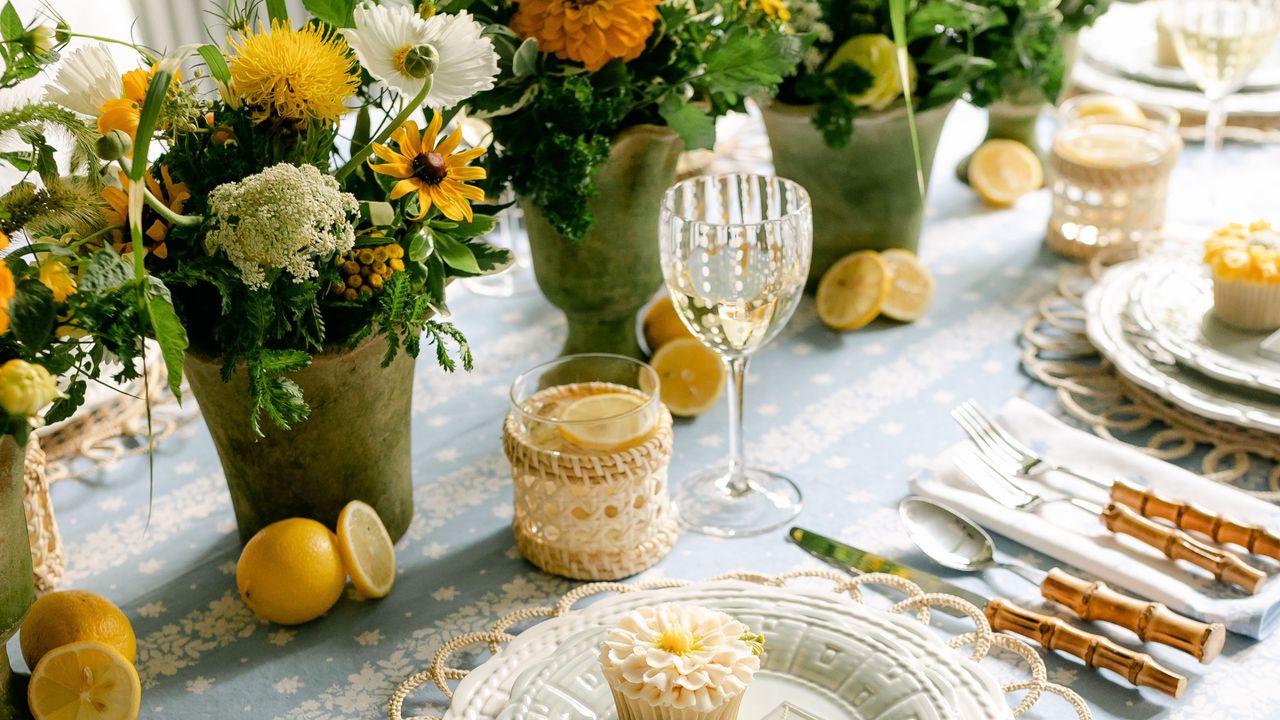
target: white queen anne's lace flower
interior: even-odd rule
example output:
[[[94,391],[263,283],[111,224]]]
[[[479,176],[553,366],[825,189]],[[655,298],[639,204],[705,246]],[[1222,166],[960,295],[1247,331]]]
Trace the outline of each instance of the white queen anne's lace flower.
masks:
[[[626,697],[656,706],[693,709],[699,712],[711,712],[744,692],[760,665],[757,649],[743,637],[749,635],[746,626],[724,613],[698,606],[668,603],[639,609],[630,613],[608,632],[600,656],[602,668],[613,689]]]
[[[206,251],[211,254],[222,251],[241,272],[245,283],[251,287],[267,287],[270,283],[266,273],[276,269],[285,271],[297,282],[318,276],[317,263],[352,249],[355,241],[353,222],[358,212],[358,202],[352,194],[341,192],[337,180],[313,167],[281,163],[242,180],[217,187],[209,194],[209,208],[213,226],[205,238]]]
[[[55,76],[55,82],[46,88],[46,98],[76,112],[91,117],[97,117],[104,102],[121,97],[123,93],[121,75],[105,45],[93,44],[79,49],[67,56]]]
[[[429,107],[448,108],[492,87],[498,73],[497,56],[491,40],[483,36],[483,26],[464,11],[455,15],[437,15],[425,20],[404,5],[374,5],[363,3],[354,10],[355,28],[342,31],[361,63],[375,78],[407,97],[414,97],[420,92],[427,77],[418,48],[428,45],[435,50],[437,66],[431,75],[432,85],[424,103]]]

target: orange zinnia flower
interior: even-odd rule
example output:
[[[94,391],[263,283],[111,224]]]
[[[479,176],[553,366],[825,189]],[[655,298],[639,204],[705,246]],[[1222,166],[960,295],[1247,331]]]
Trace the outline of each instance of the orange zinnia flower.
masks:
[[[108,206],[105,214],[113,230],[111,234],[113,249],[122,254],[129,252],[132,246],[128,228],[128,178],[121,174],[120,181],[124,189],[109,186],[103,189],[102,195]],[[168,258],[167,237],[170,226],[144,203],[142,220],[144,253],[150,253],[161,259]],[[184,183],[174,183],[167,167],[160,167],[163,185],[148,173],[146,180],[148,189],[173,212],[181,213],[186,200],[191,196]]]
[[[436,142],[444,121],[438,110],[424,134],[420,134],[416,121],[407,121],[390,136],[398,150],[374,143],[373,151],[384,163],[374,164],[370,158],[370,167],[374,172],[401,179],[391,191],[391,200],[397,200],[416,190],[421,211],[413,220],[424,218],[434,204],[449,220],[469,222],[474,218],[470,202],[484,200],[484,193],[479,188],[465,184],[468,180],[480,180],[486,177],[485,169],[466,165],[485,153],[485,148],[474,148],[455,153],[461,141],[461,128],[456,129],[446,140]]]
[[[598,70],[611,60],[618,58],[628,61],[635,59],[642,53],[658,18],[657,8],[661,0],[518,0],[518,8],[511,20],[510,27],[524,38],[535,37],[541,50],[553,53],[559,58],[581,62],[591,71]]]

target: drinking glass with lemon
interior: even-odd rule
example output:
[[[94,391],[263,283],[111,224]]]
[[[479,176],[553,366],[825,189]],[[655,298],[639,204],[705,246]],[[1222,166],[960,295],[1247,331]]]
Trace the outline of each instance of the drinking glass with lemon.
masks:
[[[515,490],[514,532],[520,553],[544,570],[576,579],[618,579],[652,566],[671,549],[677,534],[667,494],[667,472],[672,445],[671,416],[660,400],[658,375],[650,366],[627,357],[605,354],[570,355],[536,367],[518,377],[511,387],[512,408],[504,424],[504,447],[512,465]]]

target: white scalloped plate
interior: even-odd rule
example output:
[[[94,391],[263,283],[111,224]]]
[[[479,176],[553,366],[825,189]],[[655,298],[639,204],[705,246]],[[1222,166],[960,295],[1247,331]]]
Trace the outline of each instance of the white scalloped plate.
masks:
[[[1233,328],[1214,318],[1212,281],[1206,268],[1178,262],[1154,262],[1136,282],[1134,299],[1129,309],[1134,320],[1162,347],[1176,357],[1178,361],[1215,379],[1245,388],[1280,394],[1280,363],[1261,355],[1261,345],[1270,332],[1249,332]]]
[[[1127,310],[1132,303],[1135,285],[1145,268],[1140,260],[1111,268],[1086,294],[1085,301],[1087,335],[1091,343],[1127,378],[1180,408],[1201,416],[1271,433],[1280,433],[1280,397],[1227,385],[1179,365],[1176,358],[1144,333],[1129,316]]]
[[[511,692],[519,677],[528,678],[534,666],[560,654],[563,644],[583,632],[607,628],[635,607],[671,600],[704,604],[720,608],[737,617],[746,617],[762,608],[780,608],[789,618],[841,629],[845,635],[871,638],[885,647],[888,654],[913,660],[925,672],[933,688],[955,712],[942,717],[977,720],[1012,717],[998,684],[984,669],[941,642],[932,632],[909,617],[884,613],[861,605],[829,591],[770,588],[750,583],[718,581],[672,589],[636,592],[612,597],[563,617],[543,622],[520,634],[514,642],[471,674],[459,685],[445,720],[493,720],[511,704]]]

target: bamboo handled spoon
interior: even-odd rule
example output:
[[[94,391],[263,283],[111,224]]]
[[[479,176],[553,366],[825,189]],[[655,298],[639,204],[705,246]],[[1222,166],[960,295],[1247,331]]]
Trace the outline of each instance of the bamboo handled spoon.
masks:
[[[959,513],[939,503],[920,497],[908,497],[899,504],[900,515],[912,540],[924,553],[944,567],[967,572],[978,572],[994,568],[1007,570],[1040,587],[1043,598],[1065,605],[1084,620],[1098,620],[1115,624],[1133,631],[1141,640],[1164,644],[1196,657],[1202,664],[1208,664],[1220,654],[1226,639],[1225,627],[1221,623],[1206,624],[1173,612],[1161,603],[1143,601],[1117,592],[1104,583],[1087,581],[1055,568],[1046,573],[1023,564],[1003,562],[995,560],[995,542],[985,530]]]

